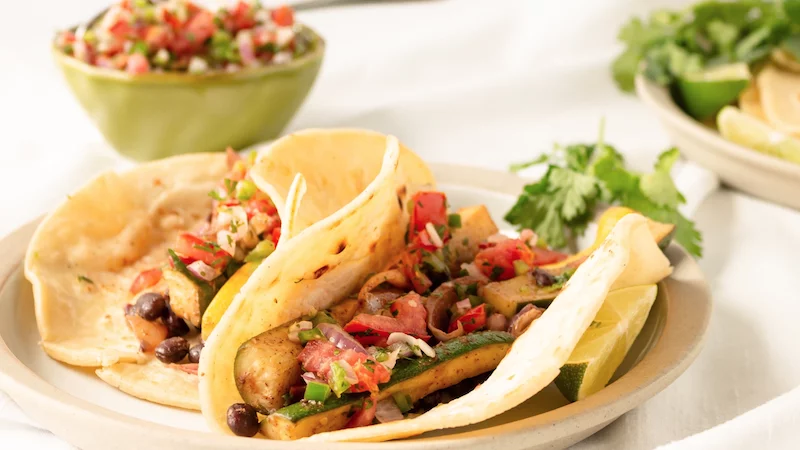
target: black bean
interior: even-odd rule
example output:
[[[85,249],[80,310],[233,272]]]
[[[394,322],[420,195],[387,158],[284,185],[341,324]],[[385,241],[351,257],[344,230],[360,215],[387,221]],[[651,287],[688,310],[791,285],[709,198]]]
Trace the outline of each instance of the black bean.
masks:
[[[254,408],[244,403],[237,403],[230,406],[227,411],[227,423],[231,431],[238,436],[251,437],[255,435],[259,429],[259,424],[257,414]]]
[[[188,358],[190,363],[198,363],[200,360],[200,356],[202,351],[205,345],[201,343],[194,346],[189,350],[189,354]]]
[[[136,310],[139,315],[146,320],[151,321],[156,320],[163,315],[167,305],[166,299],[162,294],[155,292],[148,292],[139,296],[136,302]]]
[[[171,311],[170,311],[162,317],[163,322],[167,328],[169,337],[184,336],[189,332],[189,328],[185,321],[179,317]]]
[[[555,277],[547,271],[537,268],[535,268],[533,272],[537,285],[544,287],[551,286],[556,282]]]
[[[156,357],[162,362],[166,364],[173,363],[177,363],[184,359],[189,351],[189,344],[183,337],[172,337],[163,341],[156,347],[155,352]]]

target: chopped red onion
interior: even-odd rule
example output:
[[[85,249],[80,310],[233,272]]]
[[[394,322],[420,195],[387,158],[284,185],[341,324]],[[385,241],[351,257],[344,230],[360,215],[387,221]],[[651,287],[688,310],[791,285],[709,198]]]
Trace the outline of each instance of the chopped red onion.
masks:
[[[349,349],[364,354],[368,354],[367,350],[354,338],[348,333],[342,329],[339,325],[327,323],[321,323],[316,326],[324,334],[326,338],[338,348],[343,349]]]
[[[507,330],[508,326],[508,319],[503,314],[499,313],[493,313],[487,320],[487,329],[491,331],[503,331]]]
[[[288,336],[289,340],[296,343],[300,343],[299,332],[301,331],[312,330],[313,326],[312,322],[308,321],[300,321],[295,323],[290,326],[288,332]]]
[[[198,260],[191,263],[186,268],[194,275],[206,281],[211,281],[220,275],[220,272],[208,265],[202,261]]]
[[[340,361],[335,362],[342,368],[345,373],[345,381],[352,385],[358,383],[358,379],[355,373],[353,368],[347,361],[343,360],[338,360]]]
[[[455,303],[455,305],[457,309],[459,315],[462,315],[472,308],[469,297],[459,301]]]
[[[519,237],[522,241],[526,242],[529,247],[534,248],[538,241],[538,235],[532,230],[527,228],[520,231]]]
[[[422,356],[423,353],[432,358],[436,357],[435,351],[424,341],[404,333],[394,332],[389,335],[386,343],[390,346],[397,343],[403,343],[409,346],[417,356]]]
[[[473,262],[468,264],[464,263],[460,267],[467,272],[469,276],[474,277],[480,280],[488,281],[488,279],[478,268]]]
[[[385,423],[404,419],[403,414],[392,398],[379,401],[376,408],[375,416],[380,423]]]
[[[487,242],[492,243],[499,243],[507,240],[511,238],[501,233],[496,233],[496,234],[489,236],[486,240]]]
[[[306,372],[301,375],[301,377],[307,384],[313,382],[322,382],[314,373],[310,372]]]

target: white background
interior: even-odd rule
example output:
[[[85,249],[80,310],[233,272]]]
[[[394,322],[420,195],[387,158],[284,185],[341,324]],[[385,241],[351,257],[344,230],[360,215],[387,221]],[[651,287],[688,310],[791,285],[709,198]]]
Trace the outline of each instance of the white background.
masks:
[[[596,136],[600,117],[606,117],[606,139],[618,147],[635,167],[644,168],[670,143],[654,117],[633,97],[617,92],[609,76],[609,63],[619,50],[614,38],[619,27],[631,14],[641,14],[667,2],[634,1],[520,1],[488,2],[434,0],[352,7],[337,7],[298,15],[326,37],[329,49],[317,84],[290,128],[360,126],[394,134],[429,161],[444,161],[505,169],[509,162],[532,158],[556,142],[592,141]],[[695,434],[740,415],[800,385],[798,270],[800,266],[800,214],[724,189],[711,195],[696,212],[696,220],[705,237],[705,256],[699,261],[713,289],[715,309],[705,350],[687,373],[662,393],[577,447],[584,449],[648,449]],[[89,17],[106,3],[102,0],[4,1],[0,22],[0,194],[0,236],[47,211],[98,170],[127,164],[105,147],[101,137],[77,105],[50,60],[49,43],[54,30]],[[684,448],[778,448],[780,443],[800,440],[794,432],[800,419],[777,411],[800,411],[800,395],[795,394],[726,427],[684,444]],[[14,408],[0,394],[0,448],[31,448],[37,434],[14,422]]]

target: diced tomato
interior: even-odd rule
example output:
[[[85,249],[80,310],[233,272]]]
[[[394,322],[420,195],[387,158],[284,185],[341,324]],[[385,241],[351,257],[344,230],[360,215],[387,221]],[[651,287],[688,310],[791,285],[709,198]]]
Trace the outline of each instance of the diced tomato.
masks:
[[[247,2],[240,0],[233,7],[229,9],[229,14],[224,20],[226,28],[234,32],[239,31],[237,30],[252,28],[256,23],[251,5]]]
[[[485,304],[481,304],[465,312],[463,315],[452,321],[447,332],[454,332],[457,328],[457,324],[459,321],[462,325],[465,333],[469,333],[483,328],[486,324],[487,317]]]
[[[139,53],[134,53],[128,56],[126,64],[126,72],[133,74],[141,74],[146,73],[150,71],[150,66],[148,61],[146,57]]]
[[[350,387],[348,392],[374,392],[378,390],[378,385],[389,381],[391,374],[388,369],[367,355],[348,349],[339,349],[329,341],[315,340],[308,343],[298,356],[298,360],[304,369],[313,373],[322,379],[328,380],[330,375],[330,367],[333,362],[340,361],[346,361],[352,368],[358,382]]]
[[[249,218],[258,213],[264,213],[268,215],[273,215],[277,213],[277,209],[267,195],[260,191],[257,191],[253,197],[244,204],[245,210]]]
[[[56,39],[56,47],[63,48],[73,43],[76,39],[75,34],[71,31],[66,31],[59,33]]]
[[[162,271],[159,267],[155,269],[145,270],[138,275],[134,280],[130,288],[131,294],[136,294],[147,288],[153,286],[159,282],[162,277]]]
[[[281,234],[281,230],[280,226],[273,228],[272,232],[271,233],[271,241],[277,246],[278,243],[280,239]]]
[[[434,225],[447,225],[447,203],[445,194],[441,192],[429,191],[423,191],[415,194],[411,199],[412,205],[410,214],[409,241],[412,241],[414,236],[419,232],[425,228],[428,221]]]
[[[420,250],[413,249],[403,253],[398,264],[398,267],[411,282],[414,288],[414,291],[420,294],[423,294],[428,291],[433,284],[429,277],[422,272],[420,268],[421,258]]]
[[[274,9],[271,14],[272,19],[278,26],[282,26],[287,27],[293,25],[294,21],[294,15],[293,11],[290,7],[286,5],[282,5]]]
[[[413,238],[410,244],[410,248],[415,249],[423,249],[428,251],[435,252],[438,248],[431,240],[427,230],[423,229],[416,234]]]
[[[474,263],[481,272],[492,280],[500,281],[512,278],[516,275],[513,264],[514,261],[521,260],[532,268],[535,258],[534,252],[522,241],[518,239],[509,239],[500,242],[493,246],[481,250],[475,257]]]
[[[199,10],[194,16],[190,18],[185,27],[184,33],[187,39],[191,43],[193,48],[200,48],[208,38],[212,36],[216,28],[214,21],[214,16],[209,10]]]
[[[357,409],[355,413],[348,421],[345,426],[345,428],[353,428],[371,425],[375,416],[377,408],[377,398],[372,396],[363,400],[364,402],[359,409]]]
[[[423,304],[422,299],[418,294],[413,292],[395,300],[390,306],[390,311],[395,318],[400,321],[408,332],[406,333],[427,340],[426,327],[427,311]]]
[[[411,293],[394,301],[390,308],[394,317],[368,314],[359,314],[343,328],[363,345],[386,346],[389,335],[394,332],[404,333],[425,340],[429,339],[426,329],[427,312],[419,295],[415,293]]]
[[[172,31],[167,26],[161,25],[155,25],[146,28],[143,39],[150,49],[158,49],[167,47],[172,35]]]
[[[230,259],[230,255],[215,244],[207,242],[200,238],[189,233],[183,233],[178,236],[175,251],[182,256],[195,260],[199,260],[219,270],[223,269],[227,264]]]
[[[535,257],[533,262],[533,266],[538,266],[555,263],[564,260],[569,256],[567,254],[552,250],[539,248],[534,248],[533,250]]]

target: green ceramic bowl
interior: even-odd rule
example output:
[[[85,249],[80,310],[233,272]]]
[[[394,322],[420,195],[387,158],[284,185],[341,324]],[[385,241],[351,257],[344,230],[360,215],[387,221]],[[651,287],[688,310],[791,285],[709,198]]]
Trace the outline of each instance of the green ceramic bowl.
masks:
[[[311,50],[288,64],[243,70],[233,73],[215,73],[196,75],[181,73],[150,73],[134,76],[122,71],[101,68],[84,63],[54,48],[55,59],[75,96],[110,144],[121,153],[136,160],[146,161],[184,153],[220,151],[229,146],[239,149],[260,141],[272,139],[278,136],[298,110],[313,85],[322,62],[325,46],[323,39],[310,28],[304,27],[303,32],[309,36]]]

